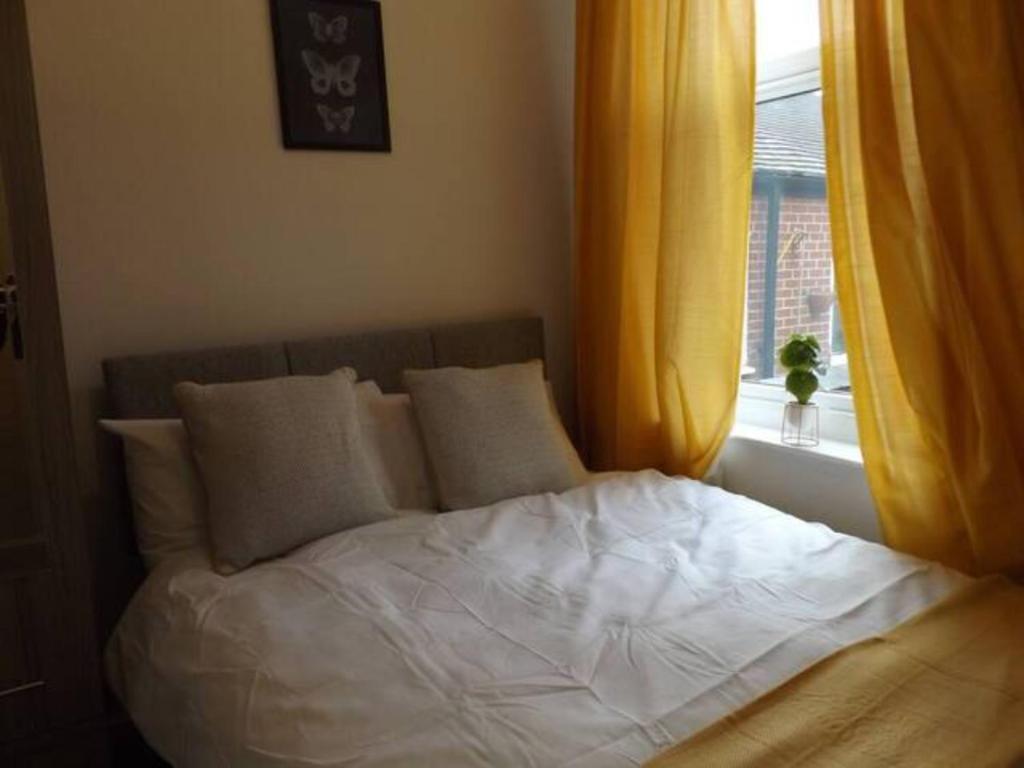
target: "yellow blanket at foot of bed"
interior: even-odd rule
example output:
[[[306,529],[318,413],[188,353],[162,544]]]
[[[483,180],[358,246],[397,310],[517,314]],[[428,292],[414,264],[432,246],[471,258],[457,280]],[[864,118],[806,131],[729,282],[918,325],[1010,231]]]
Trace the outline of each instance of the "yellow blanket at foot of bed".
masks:
[[[999,578],[974,582],[888,634],[844,648],[748,706],[654,758],[646,768],[753,766],[771,768],[776,766],[829,767],[902,766],[1024,766],[1024,589]]]

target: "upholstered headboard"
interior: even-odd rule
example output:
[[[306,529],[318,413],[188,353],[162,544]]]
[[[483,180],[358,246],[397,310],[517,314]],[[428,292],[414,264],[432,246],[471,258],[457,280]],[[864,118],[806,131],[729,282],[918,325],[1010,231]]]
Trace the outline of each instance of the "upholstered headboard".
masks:
[[[544,358],[543,323],[538,317],[443,326],[421,329],[390,331],[217,349],[121,357],[103,361],[103,370],[112,417],[129,419],[173,417],[177,414],[172,395],[174,385],[185,380],[201,383],[233,382],[291,375],[321,375],[347,365],[356,369],[361,379],[374,379],[385,392],[400,391],[402,370],[450,366],[481,367]]]
[[[166,418],[178,415],[171,392],[178,382],[218,383],[297,375],[323,374],[344,366],[352,366],[362,379],[374,379],[385,392],[401,391],[403,370],[453,366],[480,367],[545,358],[543,324],[539,318],[522,318],[390,331],[217,349],[120,357],[103,361],[109,417],[125,419]],[[99,522],[110,529],[101,533],[100,540],[107,544],[97,559],[98,611],[101,639],[105,639],[144,574],[135,546],[119,446],[111,437],[109,454],[117,467],[104,474],[116,478],[120,487],[109,495],[117,499],[114,510]]]

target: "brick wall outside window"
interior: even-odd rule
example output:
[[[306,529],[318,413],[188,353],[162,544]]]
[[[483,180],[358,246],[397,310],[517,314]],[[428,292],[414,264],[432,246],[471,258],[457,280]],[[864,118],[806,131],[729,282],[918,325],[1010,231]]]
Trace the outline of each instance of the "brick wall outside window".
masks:
[[[790,195],[782,198],[780,202],[776,294],[776,312],[773,350],[777,350],[792,333],[814,333],[822,346],[823,358],[827,363],[831,356],[831,304],[818,314],[812,314],[808,297],[812,295],[832,296],[834,292],[832,273],[831,242],[826,199],[819,197],[799,197]],[[755,195],[752,203],[749,249],[748,281],[747,360],[749,365],[759,367],[764,328],[763,323],[766,233],[768,205],[764,195]],[[797,236],[787,254],[783,251],[793,235]]]

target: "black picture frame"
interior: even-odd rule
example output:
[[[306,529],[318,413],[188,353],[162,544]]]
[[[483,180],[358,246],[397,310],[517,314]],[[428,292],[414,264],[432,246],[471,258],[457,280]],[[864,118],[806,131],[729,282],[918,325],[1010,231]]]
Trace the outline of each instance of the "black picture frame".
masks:
[[[285,148],[374,152],[391,152],[391,144],[381,11],[379,3],[372,0],[270,0],[282,138]]]

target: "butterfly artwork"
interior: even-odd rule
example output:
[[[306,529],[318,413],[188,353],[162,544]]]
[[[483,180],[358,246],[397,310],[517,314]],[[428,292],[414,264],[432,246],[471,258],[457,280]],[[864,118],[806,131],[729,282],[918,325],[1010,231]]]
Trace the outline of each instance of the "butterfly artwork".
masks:
[[[318,12],[310,11],[307,16],[315,39],[321,43],[331,43],[337,45],[343,45],[347,40],[349,20],[346,15],[338,15],[328,20]]]
[[[330,61],[316,51],[306,49],[300,54],[310,76],[310,86],[315,93],[322,96],[330,93],[333,86],[337,91],[338,95],[345,97],[355,96],[357,91],[356,77],[361,63],[361,57],[356,54],[349,54],[336,61]]]
[[[337,110],[323,103],[317,103],[316,109],[323,122],[324,130],[331,134],[337,131],[346,134],[350,132],[356,112],[356,106],[349,105]]]
[[[327,149],[382,152],[391,151],[381,6],[377,0],[267,0],[270,6],[283,145],[288,149]]]

